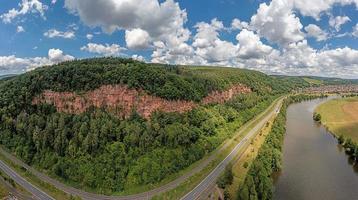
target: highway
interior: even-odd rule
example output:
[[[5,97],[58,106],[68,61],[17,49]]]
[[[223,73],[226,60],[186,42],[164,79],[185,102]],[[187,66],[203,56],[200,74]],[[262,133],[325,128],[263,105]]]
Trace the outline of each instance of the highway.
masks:
[[[44,200],[53,200],[53,198],[30,183],[20,176],[9,167],[2,161],[0,159],[0,170],[7,174],[10,178],[12,178],[15,182],[21,186],[33,195],[35,199]]]
[[[232,160],[235,158],[238,153],[246,144],[250,142],[250,141],[256,134],[270,119],[272,117],[277,114],[282,104],[282,100],[280,100],[273,111],[262,120],[254,126],[242,140],[238,143],[227,157],[220,163],[218,165],[208,176],[191,191],[184,196],[181,200],[194,200],[199,198],[207,188],[213,185],[221,174]]]

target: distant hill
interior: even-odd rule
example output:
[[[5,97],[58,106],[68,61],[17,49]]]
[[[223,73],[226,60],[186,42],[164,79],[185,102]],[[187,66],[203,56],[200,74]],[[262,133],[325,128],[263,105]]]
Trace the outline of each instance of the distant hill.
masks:
[[[354,84],[358,84],[358,79],[349,79],[333,78],[327,77],[307,76],[292,76],[278,75],[274,75],[274,77],[276,77],[281,80],[291,80],[289,81],[294,82],[298,85],[296,86],[302,85],[306,85],[305,82],[311,85],[312,86],[331,85],[341,85]]]
[[[12,109],[17,109],[17,113],[21,110],[26,108],[30,105],[33,98],[38,95],[47,90],[58,92],[84,92],[94,90],[104,85],[113,85],[120,84],[136,90],[142,90],[151,95],[169,100],[182,100],[199,102],[213,91],[224,91],[237,84],[241,84],[260,94],[275,94],[287,92],[293,89],[298,85],[303,86],[309,86],[306,82],[295,83],[294,79],[283,82],[279,79],[272,77],[260,72],[242,69],[213,67],[182,67],[167,65],[163,65],[147,64],[129,59],[111,58],[95,58],[61,63],[58,65],[43,67],[27,73],[17,76],[6,81],[0,85],[0,101],[6,107],[12,105]],[[15,96],[18,101],[12,101]],[[10,101],[4,103],[4,99]]]
[[[14,77],[18,75],[14,74],[8,74],[6,75],[0,75],[0,80],[13,78]]]

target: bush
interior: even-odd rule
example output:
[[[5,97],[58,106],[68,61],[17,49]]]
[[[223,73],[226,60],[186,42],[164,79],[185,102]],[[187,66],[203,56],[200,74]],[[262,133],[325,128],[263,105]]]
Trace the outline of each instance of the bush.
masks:
[[[322,117],[321,116],[319,113],[314,113],[313,117],[314,121],[319,122],[321,122]]]
[[[225,189],[227,185],[231,185],[233,181],[233,179],[232,166],[228,165],[230,166],[227,166],[224,172],[219,178],[217,181],[218,188],[219,187],[223,189]]]

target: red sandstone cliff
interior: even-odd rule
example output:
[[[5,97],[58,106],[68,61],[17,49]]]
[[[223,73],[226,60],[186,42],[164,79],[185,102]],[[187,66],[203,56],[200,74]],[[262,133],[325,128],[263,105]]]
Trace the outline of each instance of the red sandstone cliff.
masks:
[[[47,90],[37,97],[33,99],[33,104],[47,103],[55,106],[59,112],[73,113],[76,114],[84,112],[91,106],[98,107],[104,107],[111,111],[113,111],[117,114],[126,117],[134,110],[144,117],[148,119],[153,112],[159,110],[165,112],[177,112],[181,113],[189,111],[197,106],[197,104],[191,101],[169,101],[162,98],[149,95],[142,90],[129,89],[129,88],[123,85],[106,85],[92,91],[87,92],[83,94],[78,94],[70,92],[55,92]],[[250,93],[251,89],[242,85],[236,85],[223,92],[214,91],[202,100],[202,104],[217,103],[223,103],[229,100],[235,95],[243,93]]]

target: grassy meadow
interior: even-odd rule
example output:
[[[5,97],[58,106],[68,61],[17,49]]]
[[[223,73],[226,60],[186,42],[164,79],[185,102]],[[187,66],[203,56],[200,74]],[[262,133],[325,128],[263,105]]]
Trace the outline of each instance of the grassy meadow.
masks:
[[[324,125],[332,132],[337,136],[342,135],[346,137],[351,138],[353,141],[358,142],[358,97],[351,97],[353,98],[334,99],[322,104],[316,109],[316,113],[320,114],[322,118],[321,121],[323,125]]]

